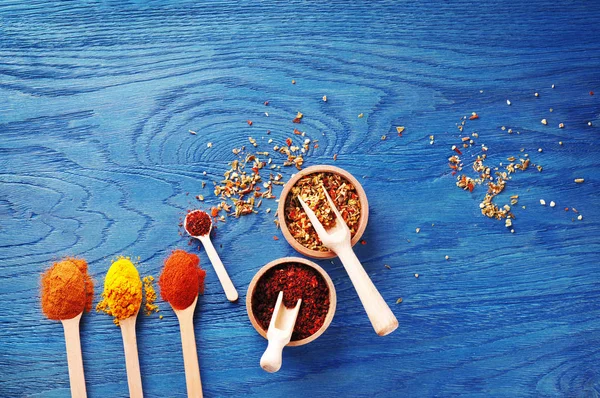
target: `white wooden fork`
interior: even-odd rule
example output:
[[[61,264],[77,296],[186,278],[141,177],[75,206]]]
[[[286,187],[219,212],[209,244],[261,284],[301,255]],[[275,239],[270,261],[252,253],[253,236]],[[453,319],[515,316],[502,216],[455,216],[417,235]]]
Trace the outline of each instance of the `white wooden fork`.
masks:
[[[336,217],[335,226],[326,231],[315,214],[299,195],[298,198],[302,206],[324,246],[337,254],[346,270],[376,333],[381,336],[389,334],[398,327],[398,321],[371,280],[353,251],[351,243],[351,234],[348,227],[325,188],[321,185],[330,206]]]

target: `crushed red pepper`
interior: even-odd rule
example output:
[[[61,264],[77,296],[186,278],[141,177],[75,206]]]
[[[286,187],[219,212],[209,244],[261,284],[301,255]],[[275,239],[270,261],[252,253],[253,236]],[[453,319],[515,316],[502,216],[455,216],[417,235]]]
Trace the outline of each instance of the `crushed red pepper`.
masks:
[[[318,271],[303,264],[295,263],[287,263],[275,267],[267,271],[258,281],[252,294],[252,310],[257,321],[262,329],[267,331],[271,320],[279,292],[283,290],[283,303],[288,308],[295,308],[298,299],[302,299],[301,305],[291,339],[293,341],[301,340],[310,336],[317,332],[323,325],[330,306],[329,289],[324,279]]]
[[[189,234],[193,236],[201,236],[205,235],[210,232],[210,230],[212,223],[210,216],[206,212],[199,210],[195,210],[188,213],[186,220],[185,227]]]

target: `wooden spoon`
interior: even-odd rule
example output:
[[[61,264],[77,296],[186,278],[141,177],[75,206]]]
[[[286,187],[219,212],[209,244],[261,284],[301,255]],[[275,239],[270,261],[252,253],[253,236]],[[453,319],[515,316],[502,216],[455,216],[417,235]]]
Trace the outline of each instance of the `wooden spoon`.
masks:
[[[283,302],[283,291],[280,291],[272,315],[267,333],[268,345],[260,361],[261,367],[266,371],[271,373],[276,372],[281,368],[282,362],[282,352],[284,347],[290,342],[302,300],[303,299],[299,299],[295,307],[291,309],[286,308]]]
[[[196,297],[192,304],[185,309],[181,310],[173,308],[177,316],[179,321],[185,372],[186,379],[187,393],[189,398],[199,398],[203,397],[197,352],[193,321],[194,310],[197,303],[198,297]]]
[[[119,322],[122,334],[125,355],[126,367],[129,391],[130,398],[143,398],[143,393],[137,346],[136,335],[136,321],[139,310],[135,314]]]
[[[194,213],[192,212],[187,214],[184,223],[184,228],[189,235],[193,238],[195,238],[201,241],[211,262],[228,300],[234,302],[238,300],[238,293],[231,280],[223,264],[210,239],[210,233],[212,229],[212,223],[208,231],[205,235],[195,236],[191,235],[187,228],[188,215]]]
[[[82,314],[81,313],[73,318],[61,320],[64,330],[67,354],[68,370],[70,382],[71,396],[74,397],[87,397],[81,349],[79,325]]]

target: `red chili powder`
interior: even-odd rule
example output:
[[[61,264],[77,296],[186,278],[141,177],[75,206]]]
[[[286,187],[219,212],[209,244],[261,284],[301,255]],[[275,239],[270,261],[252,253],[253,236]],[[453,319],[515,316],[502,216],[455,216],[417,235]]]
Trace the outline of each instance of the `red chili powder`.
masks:
[[[171,304],[174,309],[182,310],[190,306],[193,302],[198,294],[204,294],[204,282],[206,271],[200,268],[199,263],[199,258],[197,255],[180,250],[175,250],[165,261],[163,270],[159,280],[159,284],[162,298]]]
[[[206,212],[199,210],[195,210],[188,213],[186,218],[185,225],[186,230],[193,236],[201,236],[205,235],[210,232],[210,228],[212,223],[210,216]]]
[[[279,292],[283,291],[283,303],[288,308],[294,308],[298,299],[302,299],[301,305],[291,340],[296,341],[306,338],[317,332],[323,325],[330,306],[329,289],[322,275],[312,268],[302,264],[294,263],[288,263],[272,268],[261,277],[254,288],[252,300],[252,309],[256,319],[263,330],[267,331],[271,320]]]

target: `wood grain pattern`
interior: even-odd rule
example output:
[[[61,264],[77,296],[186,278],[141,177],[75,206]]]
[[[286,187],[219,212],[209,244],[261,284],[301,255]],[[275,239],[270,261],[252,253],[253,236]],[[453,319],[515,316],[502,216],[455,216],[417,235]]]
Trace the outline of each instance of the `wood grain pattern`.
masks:
[[[157,275],[169,250],[189,247],[177,224],[198,193],[206,195],[206,205],[217,203],[209,188],[224,172],[234,146],[248,145],[248,135],[256,138],[264,151],[269,137],[280,143],[297,127],[290,122],[298,110],[305,114],[300,128],[320,143],[306,164],[334,163],[358,177],[370,200],[370,222],[356,254],[401,324],[397,332],[377,338],[339,261],[320,261],[336,285],[339,306],[330,328],[312,344],[286,350],[282,370],[268,375],[258,365],[267,342],[255,332],[246,316],[243,297],[236,303],[228,303],[204,252],[198,251],[208,272],[206,294],[198,300],[195,328],[205,396],[329,396],[389,397],[412,396],[600,396],[600,129],[600,2],[478,1],[285,2],[94,1],[68,2],[6,0],[0,3],[0,395],[4,397],[69,397],[69,384],[62,327],[44,318],[39,307],[39,274],[64,254],[86,257],[99,290],[111,259],[120,254],[140,256],[140,273]],[[497,164],[522,149],[545,168],[516,174],[501,197],[520,194],[513,235],[501,223],[481,216],[478,206],[484,190],[466,193],[456,188],[446,162],[459,135],[454,124],[474,110],[482,117],[468,125],[479,132],[478,144],[487,144],[490,164]],[[270,214],[262,213],[219,225],[214,244],[242,297],[255,271],[272,259],[295,254],[276,230]],[[159,301],[164,319],[139,317],[137,335],[144,391],[147,397],[185,397],[186,390],[177,319],[167,304]],[[81,318],[81,342],[89,397],[126,397],[128,392],[120,334],[109,317],[94,313]],[[576,207],[584,217],[580,222],[562,208]],[[539,206],[539,198],[558,203],[555,209]],[[402,138],[394,132],[398,125],[407,127]],[[520,132],[508,136],[502,125]]]

